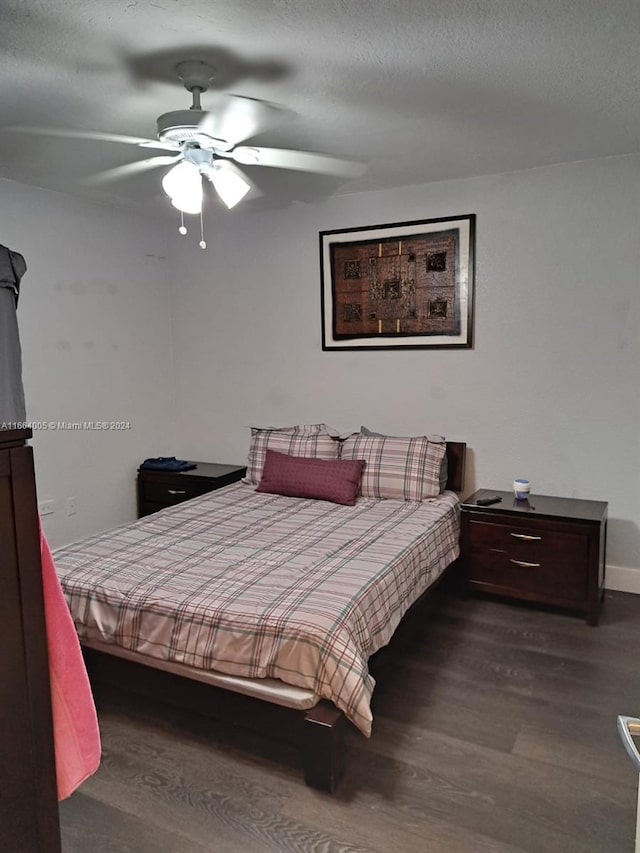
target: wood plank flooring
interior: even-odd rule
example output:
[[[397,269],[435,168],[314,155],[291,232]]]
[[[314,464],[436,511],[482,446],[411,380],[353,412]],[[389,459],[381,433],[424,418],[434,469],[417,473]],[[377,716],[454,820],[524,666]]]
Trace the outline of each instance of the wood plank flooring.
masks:
[[[98,703],[104,755],[100,770],[60,807],[64,853],[384,853],[632,853],[638,779],[616,733],[616,714],[640,715],[640,596],[608,592],[599,628],[589,628],[579,617],[488,599],[461,600],[445,588],[431,598],[425,611],[375,660],[374,733],[369,741],[349,731],[347,776],[334,796],[305,787],[296,750],[185,712],[128,695],[109,694]]]

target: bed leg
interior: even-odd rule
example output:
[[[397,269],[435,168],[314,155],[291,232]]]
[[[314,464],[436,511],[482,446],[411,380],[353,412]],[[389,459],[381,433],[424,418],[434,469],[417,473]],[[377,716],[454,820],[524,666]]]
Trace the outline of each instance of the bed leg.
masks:
[[[302,750],[302,756],[305,780],[308,786],[331,792],[335,790],[344,772],[345,745],[344,740],[345,719],[341,711],[327,701],[321,701],[306,713],[304,720]]]

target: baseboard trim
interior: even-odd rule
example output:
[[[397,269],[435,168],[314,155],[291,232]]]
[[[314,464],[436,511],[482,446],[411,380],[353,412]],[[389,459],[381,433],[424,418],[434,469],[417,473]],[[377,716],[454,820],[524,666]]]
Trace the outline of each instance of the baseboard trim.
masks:
[[[618,591],[640,594],[640,568],[632,568],[607,565],[606,570],[605,588]]]

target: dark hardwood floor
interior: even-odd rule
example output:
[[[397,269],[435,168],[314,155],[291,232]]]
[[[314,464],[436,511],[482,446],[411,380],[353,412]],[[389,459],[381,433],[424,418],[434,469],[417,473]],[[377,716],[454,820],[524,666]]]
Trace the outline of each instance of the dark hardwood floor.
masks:
[[[281,853],[615,853],[632,853],[638,779],[616,734],[616,714],[640,715],[640,596],[608,592],[599,628],[590,628],[579,617],[486,599],[461,600],[445,589],[433,596],[421,618],[408,626],[375,662],[374,733],[369,741],[350,731],[347,776],[336,795],[324,794],[305,787],[295,751],[200,717],[128,695],[108,695],[98,702],[104,754],[100,770],[60,807],[64,853]]]

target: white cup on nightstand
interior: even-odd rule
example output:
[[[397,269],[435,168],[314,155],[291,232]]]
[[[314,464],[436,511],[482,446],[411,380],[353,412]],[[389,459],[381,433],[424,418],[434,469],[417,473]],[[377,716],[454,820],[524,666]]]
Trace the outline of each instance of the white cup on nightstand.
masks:
[[[531,484],[529,480],[519,478],[514,480],[513,485],[514,493],[517,500],[526,500],[529,496],[531,488]]]

